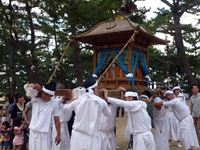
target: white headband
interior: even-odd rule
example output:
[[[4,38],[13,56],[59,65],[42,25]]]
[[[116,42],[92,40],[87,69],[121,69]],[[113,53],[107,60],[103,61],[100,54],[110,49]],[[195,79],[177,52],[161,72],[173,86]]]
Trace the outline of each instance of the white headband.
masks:
[[[172,90],[172,91],[176,90],[180,90],[181,92],[181,88],[179,86],[175,86]]]
[[[43,92],[52,96],[55,94],[55,91],[53,91],[49,90],[44,87],[42,89]]]
[[[174,95],[173,91],[169,90],[168,90],[164,93],[164,97],[165,96],[168,94]]]
[[[137,92],[128,91],[125,93],[125,97],[130,97],[128,96],[137,97],[138,100],[139,98],[139,97],[137,93]]]

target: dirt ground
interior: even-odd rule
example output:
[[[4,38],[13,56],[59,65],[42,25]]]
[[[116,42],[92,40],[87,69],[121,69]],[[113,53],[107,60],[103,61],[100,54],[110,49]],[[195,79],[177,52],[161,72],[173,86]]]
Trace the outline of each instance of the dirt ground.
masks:
[[[117,146],[119,147],[118,150],[126,150],[128,143],[128,142],[124,137],[124,133],[127,121],[127,117],[126,116],[124,117],[118,117],[117,120],[116,128],[117,132]],[[177,149],[176,144],[177,143],[173,142],[171,143],[170,144],[170,150],[185,150],[182,148],[178,148]],[[196,149],[194,150],[200,150],[200,148]]]

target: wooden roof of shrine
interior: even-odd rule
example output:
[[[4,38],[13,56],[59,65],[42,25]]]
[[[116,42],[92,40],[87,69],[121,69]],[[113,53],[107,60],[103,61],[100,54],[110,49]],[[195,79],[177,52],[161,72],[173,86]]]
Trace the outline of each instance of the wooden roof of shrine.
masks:
[[[87,31],[84,32],[78,35],[75,35],[71,37],[76,40],[81,42],[90,44],[95,45],[105,45],[121,43],[122,44],[127,42],[128,40],[132,35],[135,30],[138,30],[139,32],[136,37],[137,40],[142,41],[142,46],[143,44],[147,46],[144,46],[144,47],[152,45],[165,45],[169,42],[168,41],[161,39],[155,36],[148,31],[144,28],[138,24],[131,21],[127,18],[123,18],[125,19],[121,19],[115,20],[102,22],[96,25]],[[141,42],[139,42],[140,44],[141,46]]]

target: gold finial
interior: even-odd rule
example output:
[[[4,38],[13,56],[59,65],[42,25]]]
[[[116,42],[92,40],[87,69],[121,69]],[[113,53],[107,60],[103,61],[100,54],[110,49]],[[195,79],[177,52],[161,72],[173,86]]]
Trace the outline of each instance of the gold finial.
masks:
[[[118,15],[115,17],[115,20],[123,20],[124,18],[124,16]]]

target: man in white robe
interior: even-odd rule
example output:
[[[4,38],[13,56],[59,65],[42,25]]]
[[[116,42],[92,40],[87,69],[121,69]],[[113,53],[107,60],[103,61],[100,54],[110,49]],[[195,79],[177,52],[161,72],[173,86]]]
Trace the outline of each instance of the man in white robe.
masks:
[[[162,106],[162,105],[167,107],[170,106],[171,106],[173,112],[175,116],[179,121],[180,133],[180,139],[183,143],[185,150],[190,150],[194,148],[195,147],[199,147],[199,143],[198,142],[195,128],[193,123],[193,119],[191,115],[190,116],[190,111],[188,106],[181,100],[177,98],[174,98],[174,96],[173,91],[167,90],[164,95],[167,97],[165,98],[169,101],[164,102],[154,103],[154,106],[158,107]]]
[[[180,98],[182,101],[186,103],[186,101],[182,91],[180,87],[179,86],[175,86],[172,90],[174,94],[174,95],[176,98]]]
[[[130,91],[124,95],[128,96],[126,97],[126,101],[119,99],[108,97],[107,98],[107,94],[105,94],[105,98],[109,103],[114,104],[118,106],[126,108],[129,112],[130,114],[128,120],[129,118],[131,123],[132,129],[131,133],[133,136],[133,149],[136,150],[154,150],[156,149],[153,135],[151,131],[151,119],[148,114],[146,109],[147,105],[145,102],[137,100],[133,101],[132,96],[136,94]]]
[[[60,124],[58,106],[52,98],[55,92],[56,86],[56,84],[52,82],[52,83],[46,85],[42,87],[37,84],[28,84],[24,86],[25,90],[26,90],[27,96],[31,97],[32,105],[32,116],[29,127],[30,128],[29,145],[29,150],[50,150],[51,148],[51,141],[55,142],[57,144],[61,143],[60,142]],[[53,118],[55,123],[57,134],[54,141],[54,139],[51,139],[52,135],[51,128],[52,122]]]
[[[111,111],[108,106],[106,102],[104,100],[97,96],[97,85],[96,78],[92,77],[91,78],[85,81],[83,85],[86,91],[86,93],[81,96],[76,100],[70,103],[65,105],[65,109],[71,110],[75,110],[75,119],[74,121],[72,133],[71,140],[70,150],[101,150],[102,146],[101,132],[100,129],[101,123],[100,121],[102,113],[106,116],[112,116]]]
[[[115,129],[116,120],[116,116],[117,106],[112,104],[109,104],[108,107],[110,108],[112,115],[110,116],[109,117],[103,114],[101,116],[101,127],[100,127],[102,142],[102,146],[101,150],[116,150],[116,136],[114,131]]]
[[[70,137],[68,129],[68,122],[70,119],[72,115],[72,111],[67,109],[65,109],[64,105],[70,100],[65,97],[58,98],[58,96],[56,100],[58,102],[60,114],[59,116],[60,118],[61,128],[60,126],[61,137],[61,141],[58,145],[54,142],[52,142],[52,145],[51,150],[70,150]],[[52,138],[53,140],[56,136],[56,128],[55,124],[53,124],[52,134]]]
[[[169,135],[169,127],[167,123],[167,117],[166,115],[167,111],[164,106],[163,106],[159,108],[155,108],[154,106],[153,113],[153,121],[155,128],[154,135],[156,146],[156,150],[169,150],[168,133]],[[162,99],[158,97],[156,97],[153,99],[154,103],[161,102],[162,102]]]

